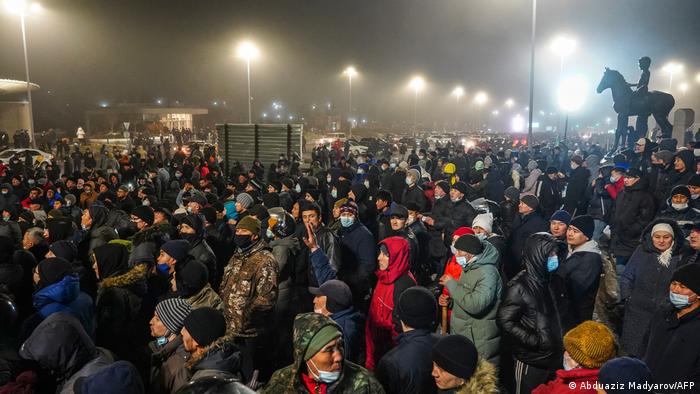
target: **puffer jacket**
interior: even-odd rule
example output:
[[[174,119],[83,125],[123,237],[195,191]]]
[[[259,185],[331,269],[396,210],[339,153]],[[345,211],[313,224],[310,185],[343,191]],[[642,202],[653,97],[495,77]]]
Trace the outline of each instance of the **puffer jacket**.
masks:
[[[292,288],[293,283],[292,278],[295,271],[294,268],[295,257],[300,249],[300,244],[299,239],[293,236],[287,236],[289,237],[272,240],[268,243],[272,249],[272,253],[278,265],[278,295],[275,310],[284,311],[288,310],[293,299]]]
[[[94,323],[93,321],[94,309],[92,300],[90,296],[80,290],[79,279],[77,275],[67,275],[61,281],[45,287],[38,291],[33,296],[33,305],[43,320],[54,313],[61,312],[66,312],[77,318],[81,323],[88,334],[94,337]]]
[[[332,268],[336,273],[342,269],[342,263],[340,241],[330,228],[322,225],[316,230],[315,234],[318,246],[326,255]],[[308,285],[312,287],[317,287],[319,283],[311,268],[308,272]],[[297,256],[303,258],[305,257],[308,262],[308,248],[305,248],[304,253],[301,253]]]
[[[375,372],[376,376],[388,394],[427,394],[436,393],[436,385],[431,373],[433,368],[432,355],[432,349],[439,338],[428,329],[415,329],[410,331],[399,334],[396,347],[390,350],[379,362]]]
[[[531,394],[564,394],[568,393],[587,394],[595,394],[598,392],[594,387],[598,380],[598,369],[593,369],[578,368],[567,371],[560,369],[556,371],[556,378],[548,383],[540,385],[533,390]]]
[[[681,266],[681,252],[684,246],[684,238],[681,229],[674,221],[666,219],[657,219],[648,225],[643,234],[640,244],[632,255],[619,279],[621,299],[625,306],[625,310],[621,340],[621,345],[626,354],[642,357],[646,348],[645,335],[651,326],[653,317],[656,312],[666,310],[672,307],[669,300],[669,286],[673,272]],[[651,237],[651,230],[657,223],[667,223],[674,229],[674,241],[668,266],[663,265],[659,260],[660,253],[653,245]]]
[[[209,284],[215,289],[219,289],[219,283],[217,283],[218,275],[217,259],[216,256],[204,238],[199,238],[190,244],[189,255],[206,266],[209,273]]]
[[[479,357],[475,371],[469,380],[465,384],[451,392],[449,391],[444,391],[443,394],[471,394],[475,393],[484,394],[495,394],[500,393],[500,390],[498,380],[498,372],[495,366]]]
[[[241,365],[241,354],[239,349],[233,342],[233,337],[229,336],[225,336],[216,340],[206,347],[203,352],[197,355],[190,357],[185,364],[185,367],[189,369],[191,376],[190,381],[194,382],[200,379],[211,377],[240,379],[241,375],[240,371]]]
[[[314,336],[324,327],[331,325],[341,330],[330,318],[319,314],[311,313],[305,313],[297,316],[294,322],[294,363],[275,372],[261,393],[266,394],[309,393],[300,375],[305,371],[304,355]],[[384,393],[383,388],[373,375],[364,368],[347,360],[343,360],[341,374],[337,381],[327,386],[326,393],[343,394],[379,394]]]
[[[207,284],[195,294],[185,299],[190,305],[192,309],[196,309],[204,307],[208,307],[213,308],[220,311],[223,311],[223,303],[219,295],[213,290],[209,284]]]
[[[155,259],[162,245],[169,240],[174,239],[175,231],[174,227],[169,222],[161,222],[148,227],[136,233],[132,238],[132,249],[129,259],[130,265],[134,265],[134,258],[137,256],[151,256]]]
[[[551,275],[547,269],[547,259],[552,250],[562,254],[565,246],[548,233],[538,233],[530,236],[522,256],[525,269],[508,283],[505,295],[498,313],[498,321],[506,346],[511,349],[515,358],[526,364],[548,370],[555,370],[561,366],[563,350],[562,331],[554,297],[549,286]]]
[[[16,248],[21,247],[22,243],[22,232],[18,223],[14,221],[10,221],[6,222],[4,221],[0,221],[0,236],[6,237],[12,240]]]
[[[260,240],[248,250],[244,251],[238,248],[225,268],[219,294],[224,304],[224,313],[228,326],[228,331],[242,337],[256,337],[263,328],[267,326],[267,319],[270,315],[277,299],[277,291],[278,265],[267,243]]]
[[[615,212],[612,221],[611,230],[611,235],[612,241],[611,245],[613,253],[618,257],[627,257],[631,255],[637,246],[643,231],[646,227],[653,219],[656,211],[654,199],[652,195],[649,191],[649,186],[646,178],[641,178],[631,187],[626,186],[618,196],[615,202]]]
[[[690,207],[690,203],[687,208],[677,209],[672,207],[670,199],[667,199],[667,208],[662,210],[656,217],[667,219],[678,224],[683,232],[684,239],[689,235],[694,223],[700,218],[700,213]]]
[[[148,392],[154,394],[167,394],[175,392],[189,381],[189,372],[185,367],[185,363],[189,355],[184,349],[182,342],[182,338],[179,334],[174,340],[170,341],[164,345],[158,345],[157,341],[151,341],[148,345],[150,357],[150,382]]]
[[[481,356],[488,361],[495,365],[499,365],[500,343],[500,331],[496,322],[496,318],[501,299],[502,283],[497,263],[499,257],[498,252],[492,244],[486,241],[480,241],[484,248],[482,253],[475,256],[463,270],[459,280],[450,279],[445,284],[454,303],[451,316],[450,327],[451,333],[463,335],[473,342]]]

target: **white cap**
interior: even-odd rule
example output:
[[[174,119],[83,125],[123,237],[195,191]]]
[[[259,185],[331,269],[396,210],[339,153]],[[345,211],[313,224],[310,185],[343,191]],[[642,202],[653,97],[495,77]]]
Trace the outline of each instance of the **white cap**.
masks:
[[[480,214],[475,217],[472,224],[472,228],[479,227],[485,230],[489,233],[492,233],[493,217],[492,213],[483,213],[485,214]]]

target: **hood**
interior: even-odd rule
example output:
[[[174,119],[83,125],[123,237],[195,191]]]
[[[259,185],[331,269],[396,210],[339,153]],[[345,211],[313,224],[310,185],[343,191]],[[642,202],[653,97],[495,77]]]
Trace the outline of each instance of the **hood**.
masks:
[[[686,170],[685,172],[695,172],[695,161],[694,154],[692,150],[682,150],[675,155],[679,158],[684,162]]]
[[[559,257],[560,261],[564,261],[565,251],[565,244],[557,239],[551,234],[544,232],[540,232],[532,235],[526,241],[522,254],[522,261],[526,271],[528,280],[537,285],[543,285],[547,283],[549,279],[549,273],[547,269],[547,260],[551,251],[556,250]]]
[[[11,183],[2,183],[0,186],[0,188],[7,188],[9,190],[9,194],[12,194],[14,192],[14,188]]]
[[[128,263],[129,253],[127,248],[121,244],[110,243],[97,247],[93,250],[93,254],[98,267],[100,278],[104,280],[113,276],[119,275],[125,272],[128,268]]]
[[[383,240],[378,244],[386,246],[389,252],[389,264],[387,270],[377,270],[376,275],[382,283],[389,284],[394,282],[409,270],[409,257],[410,247],[408,241],[402,237],[394,236]]]
[[[294,347],[293,351],[294,359],[293,363],[294,379],[299,379],[299,373],[304,363],[303,357],[313,338],[319,330],[326,326],[335,326],[338,330],[342,332],[340,326],[330,318],[320,314],[312,313],[298,314],[294,321],[293,328],[293,333]]]
[[[110,277],[105,279],[100,282],[100,288],[102,289],[119,287],[120,288],[128,287],[135,292],[142,295],[146,293],[147,289],[147,283],[146,283],[148,272],[148,266],[145,264],[138,264],[124,274]]]
[[[166,222],[160,222],[144,229],[134,234],[133,241],[132,239],[134,245],[138,245],[145,242],[154,242],[158,243],[163,242],[167,242],[170,238],[170,234],[174,231],[174,227],[170,223]]]
[[[586,252],[595,253],[600,255],[602,254],[601,250],[600,250],[597,242],[593,240],[589,240],[575,249],[574,250],[570,250],[568,255],[567,257],[572,255],[576,253],[582,253]]]
[[[466,266],[465,271],[478,266],[492,265],[496,265],[499,258],[499,253],[497,249],[489,242],[479,238],[479,240],[484,248],[481,254],[475,256],[475,260]]]
[[[80,283],[77,275],[67,275],[60,281],[45,287],[35,293],[33,297],[33,304],[36,309],[39,310],[46,305],[52,303],[69,304],[77,298],[80,292]]]
[[[355,197],[355,202],[359,204],[365,201],[367,197],[368,190],[365,186],[365,185],[361,183],[357,183],[357,184],[352,185],[351,190],[354,193]]]
[[[469,394],[473,393],[488,394],[496,394],[500,392],[499,388],[497,372],[496,368],[491,364],[483,359],[479,358],[474,374],[472,376],[462,387],[455,391],[455,394]]]
[[[20,358],[37,361],[42,367],[51,371],[57,376],[59,381],[64,381],[78,371],[87,363],[99,355],[96,348],[79,321],[75,317],[63,312],[58,312],[52,314],[40,323],[30,336],[23,344],[19,352]]]
[[[649,182],[648,182],[647,178],[640,178],[639,181],[630,187],[625,186],[623,190],[630,191],[639,191],[648,190],[649,186]]]
[[[204,370],[217,370],[232,373],[237,373],[241,367],[241,354],[239,348],[233,343],[234,339],[232,336],[225,336],[216,340],[205,348],[204,352],[196,357],[192,357],[186,362],[186,366],[193,371]]]
[[[672,255],[678,255],[681,251],[685,243],[685,236],[677,221],[664,218],[660,218],[651,222],[643,231],[640,242],[645,252],[650,253],[659,253],[657,249],[653,245],[651,234],[652,229],[656,224],[663,223],[670,225],[674,232],[674,243],[672,247],[673,249]]]

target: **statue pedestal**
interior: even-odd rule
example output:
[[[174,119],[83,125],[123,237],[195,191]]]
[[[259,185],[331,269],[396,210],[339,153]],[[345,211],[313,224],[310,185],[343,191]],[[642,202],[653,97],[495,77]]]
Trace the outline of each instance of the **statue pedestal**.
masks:
[[[678,146],[684,146],[684,138],[685,132],[695,121],[695,113],[693,109],[687,108],[679,108],[674,113],[673,120],[673,124],[672,137],[678,141]]]

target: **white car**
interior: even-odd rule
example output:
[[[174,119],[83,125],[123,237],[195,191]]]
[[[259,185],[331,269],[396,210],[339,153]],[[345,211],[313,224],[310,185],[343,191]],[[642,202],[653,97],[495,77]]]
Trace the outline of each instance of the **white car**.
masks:
[[[30,154],[32,157],[32,162],[36,162],[37,160],[41,163],[48,163],[54,159],[53,154],[43,151],[37,149],[29,148],[16,148],[8,149],[0,152],[0,160],[4,163],[9,163],[10,159],[14,156],[20,153],[20,157],[24,158],[26,154]]]

